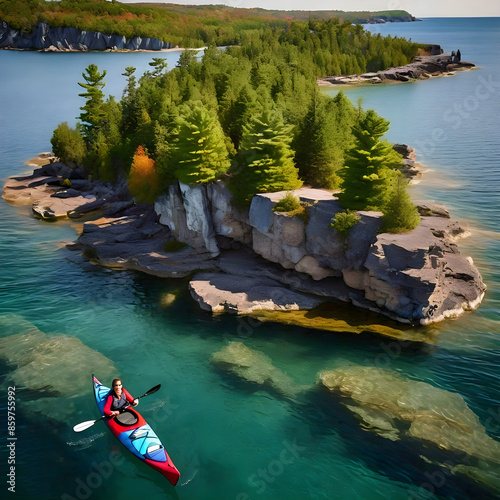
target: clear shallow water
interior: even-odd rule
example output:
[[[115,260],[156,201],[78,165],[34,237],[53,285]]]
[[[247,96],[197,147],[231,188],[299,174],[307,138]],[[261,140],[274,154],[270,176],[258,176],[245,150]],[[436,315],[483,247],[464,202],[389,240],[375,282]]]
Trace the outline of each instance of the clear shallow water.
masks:
[[[480,70],[415,84],[356,88],[347,92],[352,99],[363,97],[365,107],[373,107],[392,122],[389,140],[420,146],[420,159],[433,169],[413,192],[415,197],[435,199],[449,206],[453,216],[470,221],[473,237],[460,245],[464,252],[473,256],[489,288],[480,310],[455,321],[448,321],[434,328],[438,333],[437,346],[412,344],[398,350],[386,339],[369,335],[329,334],[280,325],[248,324],[231,317],[213,317],[202,312],[187,295],[185,282],[162,280],[132,272],[105,270],[77,260],[60,243],[76,238],[70,223],[47,224],[33,219],[26,207],[12,207],[1,200],[0,242],[1,286],[0,313],[20,315],[46,333],[71,335],[111,360],[130,391],[138,395],[160,382],[162,391],[141,401],[140,410],[157,432],[183,476],[175,490],[161,476],[123,452],[110,474],[95,475],[95,465],[109,461],[111,450],[122,451],[115,439],[99,423],[81,435],[71,432],[73,424],[98,417],[90,389],[91,359],[77,358],[74,363],[88,365],[89,388],[73,401],[67,417],[55,420],[32,412],[29,405],[44,395],[25,387],[17,387],[17,498],[121,498],[240,499],[397,499],[418,498],[477,498],[485,492],[452,476],[432,494],[418,488],[437,470],[421,461],[416,443],[394,443],[361,430],[344,408],[313,388],[292,401],[214,368],[208,359],[234,338],[269,356],[275,366],[287,373],[297,384],[313,385],[319,370],[349,364],[390,367],[404,375],[461,394],[492,436],[500,440],[500,422],[498,418],[500,345],[499,334],[500,290],[498,216],[499,159],[497,149],[499,98],[498,87],[454,130],[442,115],[474,93],[481,75],[498,83],[498,20],[443,19],[373,28],[439,44],[449,51],[460,48],[463,58],[481,65]],[[141,74],[154,54],[44,54],[0,51],[0,178],[24,172],[24,161],[49,148],[52,130],[62,120],[73,121],[81,104],[77,84],[85,67],[91,62],[108,71],[106,90],[118,97],[124,84],[123,68],[133,64]],[[14,367],[0,363],[2,413],[6,405],[6,387]],[[448,137],[425,151],[425,142],[434,128],[442,128]],[[162,296],[181,290],[172,307],[162,307]],[[53,407],[63,413],[61,398],[53,397]],[[176,53],[168,53],[170,68],[175,64]],[[1,455],[0,470],[6,470],[6,456]],[[59,374],[71,384],[71,373]]]

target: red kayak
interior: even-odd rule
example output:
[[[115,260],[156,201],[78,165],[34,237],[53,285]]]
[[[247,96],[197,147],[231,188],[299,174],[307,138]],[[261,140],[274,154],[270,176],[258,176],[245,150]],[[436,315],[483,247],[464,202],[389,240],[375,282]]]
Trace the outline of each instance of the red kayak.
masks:
[[[104,422],[113,434],[127,449],[144,462],[163,475],[175,486],[179,480],[180,474],[168,455],[164,447],[158,437],[140,414],[134,409],[129,407],[119,415],[113,418],[105,418]],[[100,383],[94,375],[92,375],[94,392],[99,411],[103,416],[103,410],[110,388],[106,387]]]

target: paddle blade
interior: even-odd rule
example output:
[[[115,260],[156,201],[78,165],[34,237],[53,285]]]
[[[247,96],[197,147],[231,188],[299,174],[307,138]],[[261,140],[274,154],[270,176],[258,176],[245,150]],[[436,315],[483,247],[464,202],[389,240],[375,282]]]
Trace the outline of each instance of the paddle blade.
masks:
[[[74,432],[81,432],[85,430],[94,425],[97,421],[98,420],[91,420],[93,421],[89,421],[83,422],[74,426],[73,429]]]
[[[161,384],[158,384],[158,385],[152,388],[144,394],[138,398],[136,399],[139,399],[146,396],[150,395],[156,392],[161,388]]]

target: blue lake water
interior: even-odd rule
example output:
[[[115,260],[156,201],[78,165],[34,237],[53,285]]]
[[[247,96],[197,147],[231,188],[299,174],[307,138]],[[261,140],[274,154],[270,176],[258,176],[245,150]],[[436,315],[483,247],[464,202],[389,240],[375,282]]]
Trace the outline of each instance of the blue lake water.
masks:
[[[500,203],[500,157],[498,147],[500,104],[500,19],[427,19],[422,22],[373,26],[369,28],[427,43],[440,43],[446,51],[461,49],[462,59],[476,63],[480,69],[416,83],[344,89],[351,99],[363,98],[364,108],[373,108],[392,122],[388,140],[415,145],[420,161],[432,168],[412,191],[413,198],[438,200],[448,206],[453,216],[468,224],[472,237],[460,243],[462,252],[473,257],[489,288],[479,310],[431,328],[437,336],[436,345],[413,344],[396,348],[389,340],[373,335],[331,334],[283,325],[262,324],[225,316],[214,317],[201,311],[186,292],[186,282],[159,279],[133,272],[108,270],[74,260],[62,243],[76,239],[75,227],[68,222],[49,224],[31,218],[30,208],[10,206],[2,200],[0,224],[1,316],[19,315],[54,338],[64,334],[76,338],[111,361],[132,393],[138,395],[160,382],[162,391],[141,401],[140,410],[161,437],[182,476],[175,490],[164,478],[122,451],[117,442],[100,422],[83,434],[72,433],[73,424],[98,417],[89,382],[94,359],[75,358],[74,366],[88,366],[88,387],[69,402],[50,393],[50,413],[39,404],[48,394],[28,384],[16,388],[16,499],[124,498],[174,498],[194,500],[294,499],[439,499],[500,498],[498,491],[482,488],[474,481],[447,474],[418,457],[422,450],[414,441],[393,442],[361,429],[347,410],[313,386],[320,370],[352,364],[389,367],[404,376],[460,394],[479,417],[489,435],[500,441]],[[46,54],[0,50],[0,178],[27,171],[24,161],[50,148],[51,132],[62,121],[74,122],[81,104],[77,82],[90,62],[108,71],[106,91],[119,97],[124,84],[123,68],[134,65],[141,75],[154,54]],[[294,401],[269,390],[242,381],[213,367],[209,357],[232,340],[242,341],[249,347],[264,353],[296,383],[312,386]],[[7,389],[17,366],[0,360],[2,441],[0,459],[2,498],[7,489],[6,419]],[[70,385],[75,382],[71,370],[53,374],[49,364],[32,366],[34,380],[55,376]],[[118,452],[118,464],[97,474],[95,465],[110,461],[110,452]],[[179,294],[173,305],[166,308],[164,298],[169,293]],[[166,54],[171,68],[179,53]]]

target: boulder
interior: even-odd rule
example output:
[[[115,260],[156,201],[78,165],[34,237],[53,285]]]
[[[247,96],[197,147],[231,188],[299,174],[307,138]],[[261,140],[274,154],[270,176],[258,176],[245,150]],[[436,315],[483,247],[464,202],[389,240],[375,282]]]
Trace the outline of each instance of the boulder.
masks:
[[[77,338],[65,335],[48,335],[20,316],[11,314],[0,316],[0,328],[5,337],[0,338],[0,356],[10,368],[9,377],[13,385],[26,388],[28,394],[18,403],[34,412],[41,413],[51,418],[67,423],[68,417],[72,416],[74,411],[73,404],[74,398],[78,397],[87,390],[89,383],[89,365],[101,377],[108,379],[116,375],[116,369],[110,359],[84,344]],[[37,391],[38,397],[33,401],[29,402],[30,392]]]
[[[416,156],[415,149],[405,144],[393,144],[393,149],[398,153],[402,155],[403,159],[416,160]]]
[[[84,196],[80,195],[67,198],[63,198],[52,196],[46,197],[34,202],[32,206],[33,213],[37,216],[43,219],[54,219],[68,217],[72,212],[80,210],[80,214],[86,211],[90,211],[96,208],[87,206],[96,201],[96,198],[88,195]],[[83,207],[89,207],[86,209]]]
[[[412,232],[398,235],[380,234],[371,248],[365,263],[366,272],[362,280],[358,278],[358,282],[365,283],[365,297],[376,304],[383,312],[384,308],[392,316],[396,316],[399,320],[426,324],[461,315],[464,311],[474,309],[481,301],[486,288],[478,271],[469,258],[463,257],[453,243],[451,236],[459,231],[454,224],[442,218],[428,217],[423,219],[420,225]]]
[[[199,273],[193,277],[189,283],[189,288],[192,296],[199,304],[202,309],[212,312],[228,312],[238,314],[248,314],[256,310],[308,310],[317,306],[323,301],[318,297],[291,290],[277,281],[269,278],[251,277],[219,273]]]
[[[416,204],[420,215],[426,217],[440,217],[450,219],[450,215],[448,211],[444,205],[437,203],[433,201],[417,201]]]

